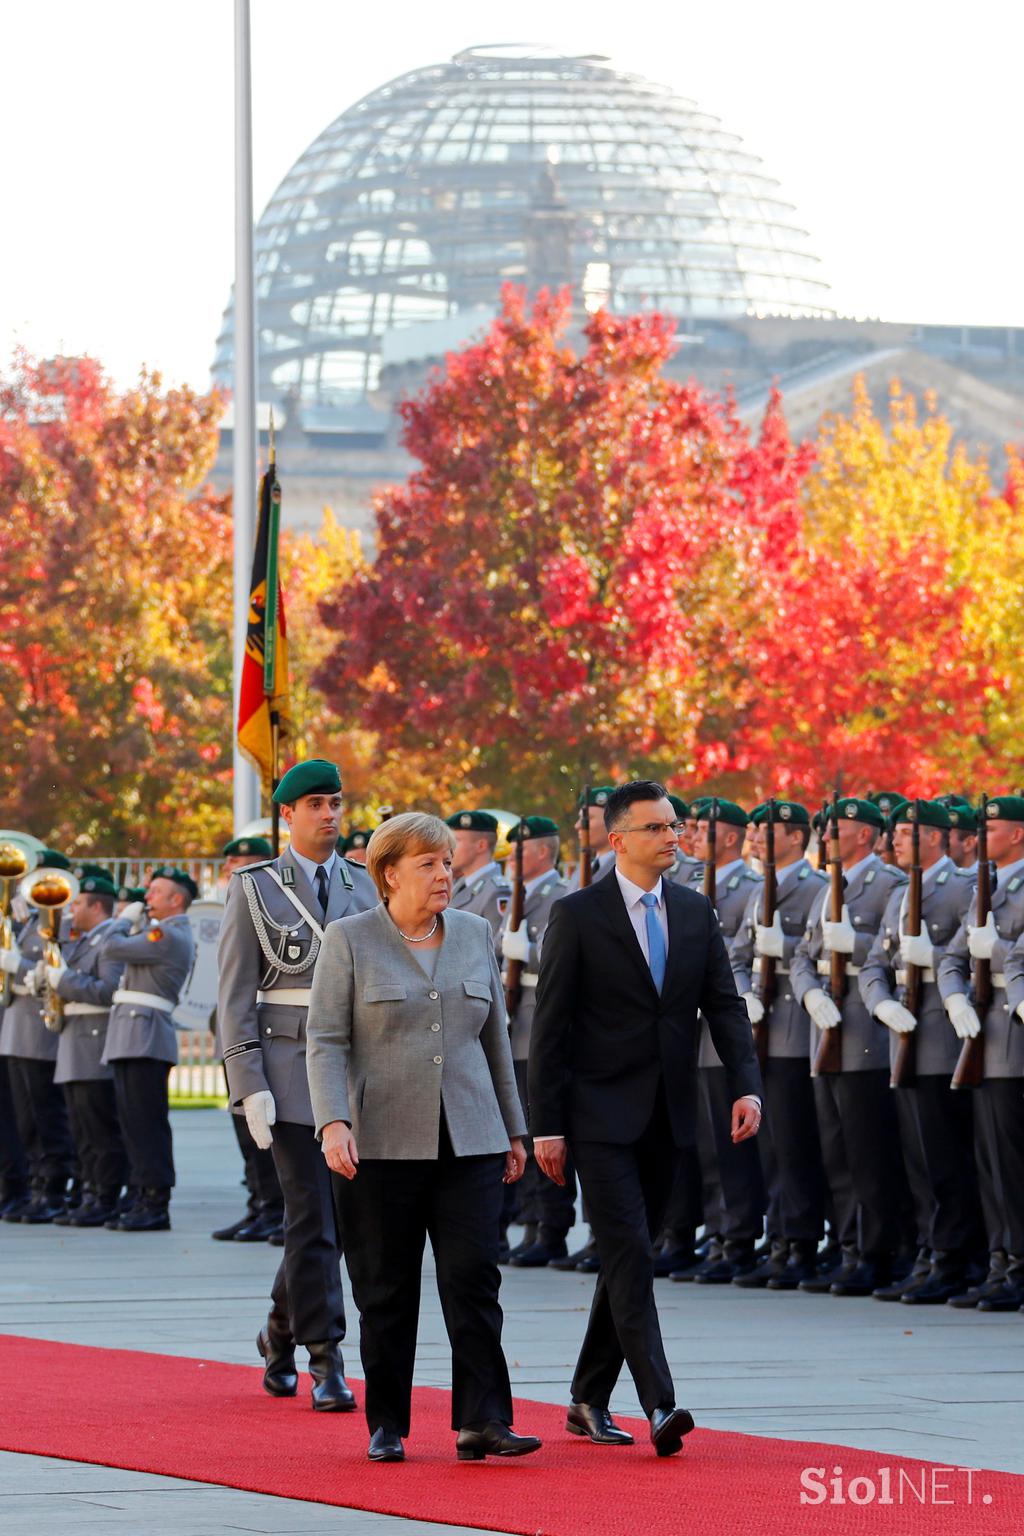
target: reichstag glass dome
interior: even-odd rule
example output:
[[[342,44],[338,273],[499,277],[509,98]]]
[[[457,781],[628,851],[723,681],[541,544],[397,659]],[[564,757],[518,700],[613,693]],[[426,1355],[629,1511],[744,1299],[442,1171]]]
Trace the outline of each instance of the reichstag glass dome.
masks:
[[[601,56],[570,57],[517,45],[470,48],[447,63],[414,70],[377,89],[340,115],[300,157],[273,196],[257,226],[256,263],[261,401],[299,399],[306,408],[353,406],[374,390],[389,339],[406,328],[436,325],[441,354],[455,318],[485,320],[496,308],[503,281],[572,286],[582,302],[624,313],[656,309],[690,320],[756,315],[830,315],[828,288],[791,209],[760,161],[714,118],[665,87],[615,69]],[[218,345],[213,376],[230,387],[232,314],[229,304]]]

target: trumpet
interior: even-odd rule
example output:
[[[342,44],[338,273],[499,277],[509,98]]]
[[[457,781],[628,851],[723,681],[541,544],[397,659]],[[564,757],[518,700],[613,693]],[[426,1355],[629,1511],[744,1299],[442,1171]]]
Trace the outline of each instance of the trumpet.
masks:
[[[13,928],[10,916],[12,884],[22,878],[28,869],[29,859],[24,849],[14,842],[4,841],[0,843],[0,949],[10,951],[14,944]],[[0,981],[0,1009],[6,1008],[11,1000],[11,976],[4,972]]]
[[[60,964],[59,932],[62,911],[79,893],[80,886],[77,878],[67,871],[44,866],[33,871],[22,879],[18,891],[23,900],[42,914],[38,929],[43,943],[43,962],[47,967]],[[64,1023],[63,1000],[47,983],[43,998],[43,1021],[46,1028],[55,1033],[60,1031]]]

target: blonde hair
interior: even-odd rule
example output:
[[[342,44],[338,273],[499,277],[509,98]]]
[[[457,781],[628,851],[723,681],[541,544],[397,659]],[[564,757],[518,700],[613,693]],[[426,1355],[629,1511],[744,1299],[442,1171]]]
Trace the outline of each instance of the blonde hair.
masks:
[[[404,856],[446,848],[453,854],[456,844],[455,835],[443,820],[431,814],[418,812],[406,812],[391,818],[375,829],[367,845],[366,868],[382,899],[386,901],[389,891],[385,877],[385,870],[394,865]]]

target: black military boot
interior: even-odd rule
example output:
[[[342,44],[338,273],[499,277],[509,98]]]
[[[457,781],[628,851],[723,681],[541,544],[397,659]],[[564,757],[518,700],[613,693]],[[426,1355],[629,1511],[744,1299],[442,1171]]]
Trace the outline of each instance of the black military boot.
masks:
[[[894,1274],[892,1282],[887,1285],[880,1286],[872,1293],[875,1299],[886,1301],[900,1301],[909,1292],[925,1284],[931,1274],[932,1266],[932,1257],[930,1248],[922,1247],[918,1251],[911,1270],[905,1275]]]
[[[541,1225],[538,1229],[536,1242],[528,1248],[520,1248],[508,1261],[512,1267],[545,1267],[553,1260],[566,1258],[568,1251],[564,1235]]]
[[[790,1246],[787,1240],[779,1238],[774,1240],[769,1255],[763,1259],[751,1270],[734,1278],[731,1283],[739,1287],[754,1289],[767,1287],[770,1280],[780,1275],[786,1267],[789,1256]]]
[[[356,1400],[344,1377],[344,1364],[340,1341],[308,1343],[310,1374],[313,1380],[312,1401],[314,1409],[321,1411],[353,1411],[356,1407]]]
[[[1006,1253],[1001,1250],[995,1250],[990,1255],[988,1273],[980,1283],[969,1287],[960,1293],[950,1298],[947,1304],[958,1309],[976,1308],[980,1301],[1003,1292],[1008,1260]]]
[[[936,1251],[928,1272],[921,1280],[904,1282],[904,1289],[900,1299],[906,1305],[935,1305],[945,1303],[955,1296],[962,1295],[967,1287],[967,1267],[965,1254],[958,1252],[942,1252]]]
[[[257,1337],[257,1349],[264,1361],[263,1388],[271,1395],[278,1397],[294,1397],[297,1392],[298,1379],[295,1358],[295,1343],[289,1325],[272,1311]]]
[[[245,1213],[242,1217],[234,1222],[215,1230],[210,1234],[212,1239],[218,1241],[231,1241],[235,1239],[238,1233],[251,1226],[258,1216],[259,1212],[259,1204],[254,1195],[250,1195]]]
[[[106,1226],[117,1210],[119,1192],[118,1188],[97,1190],[73,1215],[69,1223],[71,1227],[92,1228]]]
[[[54,1224],[61,1226],[71,1226],[76,1224],[75,1219],[78,1213],[92,1206],[95,1200],[95,1194],[90,1185],[82,1185],[78,1189],[79,1198],[74,1200],[70,1197],[59,1215],[54,1218]]]
[[[534,1246],[537,1240],[538,1226],[535,1222],[524,1223],[522,1240],[515,1246],[510,1248],[507,1260],[511,1260]]]
[[[119,1226],[121,1219],[133,1209],[142,1196],[139,1189],[133,1186],[128,1186],[120,1197],[110,1218],[104,1223],[105,1227],[111,1230],[116,1230]]]
[[[852,1269],[857,1261],[856,1251],[852,1249],[845,1250],[837,1245],[830,1245],[816,1258],[816,1274],[801,1282],[798,1288],[803,1292],[813,1294],[829,1294],[832,1285],[845,1269]]]
[[[844,1297],[861,1297],[873,1295],[875,1291],[891,1282],[891,1261],[887,1255],[880,1255],[877,1259],[863,1258],[850,1268],[844,1267],[836,1276],[830,1288],[830,1295]]]
[[[1001,1289],[995,1290],[978,1301],[977,1308],[978,1312],[1003,1312],[1018,1311],[1024,1303],[1024,1257],[1008,1253],[1006,1272]]]
[[[710,1253],[693,1275],[693,1283],[701,1285],[713,1285],[728,1284],[739,1275],[749,1274],[756,1266],[753,1240],[728,1239],[721,1245],[717,1255]]]
[[[235,1231],[233,1241],[242,1243],[265,1242],[274,1231],[282,1225],[281,1211],[261,1206],[250,1220]]]
[[[63,1181],[41,1186],[31,1203],[22,1214],[21,1221],[26,1224],[51,1224],[65,1209],[64,1193],[65,1185]]]
[[[142,1191],[139,1201],[119,1219],[115,1230],[123,1232],[145,1232],[169,1230],[171,1225],[169,1215],[170,1189],[151,1188]]]
[[[31,1195],[27,1187],[12,1187],[8,1186],[0,1203],[0,1219],[12,1223],[20,1222],[22,1215],[31,1203]]]
[[[812,1240],[792,1240],[789,1245],[789,1254],[786,1264],[776,1273],[770,1276],[766,1282],[766,1288],[773,1291],[797,1289],[802,1281],[812,1278],[816,1270],[817,1241]]]

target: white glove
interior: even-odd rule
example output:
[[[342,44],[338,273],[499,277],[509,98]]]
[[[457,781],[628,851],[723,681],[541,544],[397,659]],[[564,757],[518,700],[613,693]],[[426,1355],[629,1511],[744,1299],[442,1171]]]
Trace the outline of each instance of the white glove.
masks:
[[[45,968],[43,962],[39,961],[26,975],[23,982],[29,995],[38,996],[42,992],[45,980]]]
[[[135,901],[127,905],[120,914],[121,919],[126,920],[133,925],[141,919],[146,913],[145,901]]]
[[[841,918],[838,923],[822,917],[823,947],[826,952],[850,955],[854,952],[857,933],[850,922],[848,908],[844,903],[841,910]]]
[[[1024,1022],[1024,1000],[1018,1006],[1016,1010],[1017,1016],[1023,1024]]]
[[[980,1033],[981,1025],[976,1011],[969,1003],[965,994],[955,993],[945,999],[945,1007],[955,1032],[960,1039],[973,1039]]]
[[[834,1003],[821,988],[812,988],[804,994],[803,1005],[810,1015],[815,1025],[822,1030],[830,1029],[841,1023],[841,1013]]]
[[[755,952],[760,956],[783,960],[785,953],[785,943],[780,914],[776,911],[771,925],[756,924],[755,939]]]
[[[9,975],[16,976],[21,964],[21,953],[15,940],[10,949],[0,949],[0,970]]]
[[[267,1090],[262,1090],[243,1097],[242,1103],[248,1128],[259,1150],[269,1150],[273,1140],[271,1128],[276,1121],[276,1106],[272,1093]]]
[[[920,933],[916,935],[900,934],[900,958],[904,965],[912,965],[926,969],[934,967],[934,952],[926,921],[922,920]]]
[[[765,1009],[761,1000],[751,990],[743,994],[743,1000],[746,1006],[749,1021],[753,1026],[763,1021],[765,1014]]]
[[[989,912],[986,922],[983,926],[968,926],[968,946],[971,956],[977,960],[991,960],[999,935],[996,929],[993,914]]]
[[[68,968],[64,960],[61,956],[57,965],[46,965],[45,970],[46,982],[53,991],[56,992],[61,978]]]
[[[886,999],[879,1003],[875,1009],[875,1016],[885,1025],[896,1033],[905,1034],[912,1032],[916,1027],[917,1021],[913,1013],[897,1001],[892,999]]]
[[[501,935],[501,950],[503,958],[508,961],[529,962],[529,938],[526,925],[522,922],[516,930],[506,929]]]

